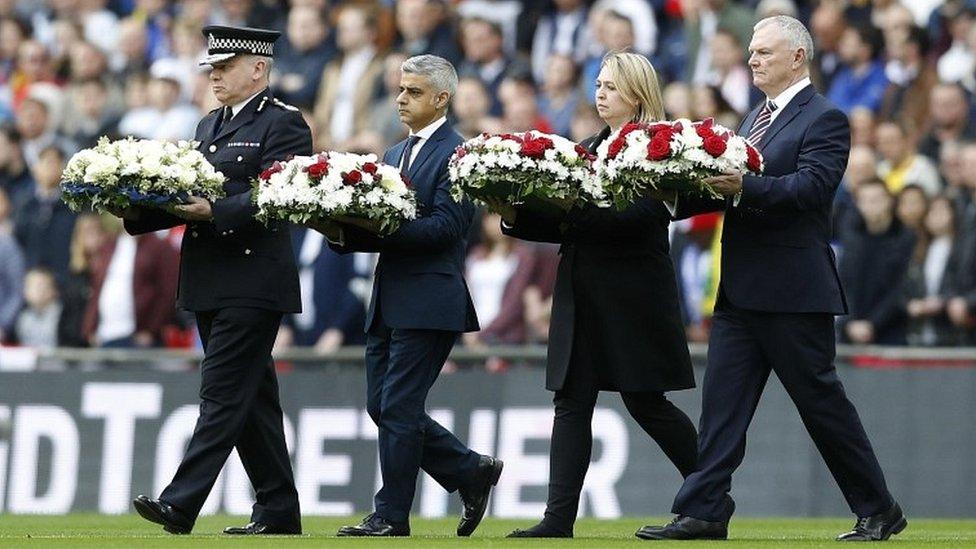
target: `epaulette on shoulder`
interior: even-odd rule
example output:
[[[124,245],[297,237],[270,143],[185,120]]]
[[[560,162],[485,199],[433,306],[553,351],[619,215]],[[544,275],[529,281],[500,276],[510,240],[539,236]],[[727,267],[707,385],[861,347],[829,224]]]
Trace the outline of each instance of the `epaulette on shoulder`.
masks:
[[[276,98],[272,98],[271,101],[274,105],[286,110],[292,111],[299,112],[299,108],[292,105],[287,104]]]

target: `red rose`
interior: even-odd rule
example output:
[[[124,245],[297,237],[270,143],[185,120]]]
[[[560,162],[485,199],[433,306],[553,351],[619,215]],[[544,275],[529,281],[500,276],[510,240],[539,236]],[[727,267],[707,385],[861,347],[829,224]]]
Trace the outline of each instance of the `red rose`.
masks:
[[[761,171],[762,159],[761,155],[757,149],[750,145],[747,145],[747,168],[754,173],[758,173]]]
[[[467,153],[467,151],[464,147],[459,145],[455,150],[455,156],[459,159],[463,158]]]
[[[648,134],[653,138],[658,132],[665,131],[672,132],[672,125],[669,123],[663,122],[659,122],[647,126],[646,130]]]
[[[657,136],[651,140],[647,148],[647,159],[654,161],[658,161],[666,159],[671,155],[670,136],[666,138],[661,138]],[[664,134],[658,134],[659,136]]]
[[[642,128],[641,124],[633,122],[629,122],[622,127],[619,134],[620,137],[626,137],[630,133],[637,130]]]
[[[719,157],[726,151],[727,145],[726,141],[720,137],[713,134],[713,135],[704,138],[703,145],[704,150],[713,157]]]
[[[277,161],[275,161],[270,167],[262,172],[259,177],[264,180],[268,180],[273,174],[278,173],[284,170],[284,165]]]
[[[378,167],[377,169],[376,163],[368,162],[363,165],[363,171],[371,175],[376,175]]]
[[[343,182],[347,185],[356,185],[362,181],[362,174],[357,170],[352,170],[354,171],[343,173],[342,176]]]
[[[695,128],[697,135],[706,140],[709,138],[717,135],[714,131],[711,125],[697,125]]]
[[[579,144],[575,144],[575,152],[581,157],[586,157],[589,155],[589,151],[586,148]]]
[[[316,179],[319,179],[323,177],[327,174],[329,167],[328,163],[323,159],[321,159],[316,163],[307,167],[306,170],[309,176]]]
[[[546,150],[547,150],[546,145],[543,139],[534,139],[532,140],[527,140],[523,142],[520,151],[522,155],[531,158],[543,158]]]
[[[625,144],[625,140],[618,137],[612,141],[608,148],[608,159],[614,159],[621,152]]]

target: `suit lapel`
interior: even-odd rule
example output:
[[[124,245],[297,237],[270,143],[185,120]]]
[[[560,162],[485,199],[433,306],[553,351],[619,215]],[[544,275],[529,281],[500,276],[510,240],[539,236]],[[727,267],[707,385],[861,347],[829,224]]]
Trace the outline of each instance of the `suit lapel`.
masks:
[[[217,109],[206,116],[199,127],[196,140],[200,143],[197,150],[206,150],[210,144],[214,139],[213,131],[217,120],[220,115],[220,109]]]
[[[433,152],[452,130],[449,122],[445,121],[423,145],[415,158],[411,164],[408,173],[408,177],[412,180],[416,180],[416,174],[420,168]]]
[[[588,152],[594,155],[597,155],[597,150],[601,143],[607,139],[612,132],[609,126],[606,127],[596,134],[586,139],[579,144],[583,147],[586,148]]]
[[[808,85],[796,95],[792,101],[785,107],[783,111],[773,122],[760,141],[758,147],[761,151],[767,143],[794,118],[800,113],[803,107],[808,103],[815,93],[813,85]]]

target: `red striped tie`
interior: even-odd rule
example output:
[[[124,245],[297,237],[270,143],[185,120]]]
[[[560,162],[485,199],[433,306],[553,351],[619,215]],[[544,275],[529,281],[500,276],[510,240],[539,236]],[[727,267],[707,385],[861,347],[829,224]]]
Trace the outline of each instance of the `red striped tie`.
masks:
[[[772,112],[776,110],[776,105],[771,101],[766,101],[763,108],[755,120],[748,136],[747,140],[753,147],[757,146],[771,124],[771,118]]]

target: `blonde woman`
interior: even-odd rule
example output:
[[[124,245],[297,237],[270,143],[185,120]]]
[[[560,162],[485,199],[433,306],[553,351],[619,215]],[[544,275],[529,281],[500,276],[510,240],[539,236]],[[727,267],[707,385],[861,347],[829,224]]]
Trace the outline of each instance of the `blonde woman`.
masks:
[[[665,398],[665,391],[693,388],[694,379],[679,309],[675,275],[669,254],[668,229],[670,214],[662,202],[647,197],[623,211],[592,206],[576,207],[549,216],[495,202],[490,206],[503,216],[503,232],[517,238],[563,244],[554,293],[549,342],[546,388],[554,392],[555,415],[551,440],[549,493],[544,519],[537,525],[510,533],[510,537],[571,537],[592,447],[591,419],[599,391],[619,392],[629,412],[647,434],[653,438],[684,477],[695,470],[698,438],[692,420]],[[631,53],[611,53],[604,58],[596,84],[595,104],[607,128],[580,143],[594,154],[614,131],[631,121],[646,122],[663,119],[663,103],[655,71],[645,56]]]

